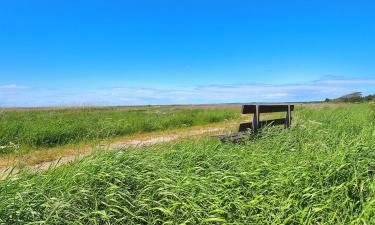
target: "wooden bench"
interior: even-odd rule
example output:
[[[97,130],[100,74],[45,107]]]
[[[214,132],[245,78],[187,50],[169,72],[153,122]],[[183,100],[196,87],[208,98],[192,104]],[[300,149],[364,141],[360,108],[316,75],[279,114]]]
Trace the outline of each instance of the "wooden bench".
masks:
[[[291,112],[294,110],[294,105],[290,104],[253,104],[249,105],[243,105],[242,108],[242,114],[253,114],[253,121],[251,122],[245,123],[241,123],[239,128],[239,132],[243,132],[246,131],[251,130],[255,133],[257,133],[259,128],[270,125],[280,125],[284,124],[284,128],[289,128],[291,124],[292,120]],[[281,119],[276,119],[270,120],[260,121],[260,114],[263,113],[273,113],[275,112],[286,112],[286,117]]]
[[[241,123],[240,125],[238,133],[231,134],[215,135],[211,136],[218,138],[224,142],[232,142],[237,143],[243,141],[250,136],[245,132],[251,130],[254,134],[258,133],[258,129],[265,126],[276,125],[280,125],[284,124],[284,128],[289,128],[291,124],[292,120],[291,112],[295,109],[293,104],[253,104],[251,105],[242,105],[242,114],[253,114],[253,122]],[[261,121],[260,116],[261,113],[273,113],[275,112],[286,112],[285,118],[269,120]]]

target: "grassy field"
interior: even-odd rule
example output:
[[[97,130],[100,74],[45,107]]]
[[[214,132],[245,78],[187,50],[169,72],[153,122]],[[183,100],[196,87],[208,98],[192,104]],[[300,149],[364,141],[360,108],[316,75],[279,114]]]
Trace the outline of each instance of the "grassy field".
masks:
[[[75,163],[35,174],[25,173],[0,181],[0,224],[179,224],[357,224],[375,224],[375,105],[357,104],[334,107],[298,108],[295,114],[294,127],[289,130],[274,128],[266,128],[260,135],[243,144],[222,143],[212,139],[205,139],[186,141],[171,145],[165,144],[119,152],[100,152]]]
[[[85,108],[48,109],[10,110],[4,110],[0,111],[0,147],[1,145],[0,154],[8,153],[46,147],[50,147],[59,146],[67,144],[73,144],[125,135],[129,135],[154,131],[160,131],[174,128],[187,127],[223,121],[241,117],[240,116],[238,107],[225,108],[221,107],[199,107],[193,108],[164,106],[166,107],[141,107],[135,108],[107,107],[95,108],[91,107]]]

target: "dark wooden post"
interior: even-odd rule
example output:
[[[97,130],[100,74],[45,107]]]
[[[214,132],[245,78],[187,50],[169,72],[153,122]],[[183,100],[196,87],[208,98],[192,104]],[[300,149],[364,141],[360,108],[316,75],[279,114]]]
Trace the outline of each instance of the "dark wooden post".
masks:
[[[288,105],[286,116],[285,123],[285,128],[289,128],[291,124],[291,107],[292,106]]]
[[[259,126],[259,105],[256,105],[255,110],[253,117],[253,124],[252,122],[253,128],[253,132],[256,133],[257,133]]]

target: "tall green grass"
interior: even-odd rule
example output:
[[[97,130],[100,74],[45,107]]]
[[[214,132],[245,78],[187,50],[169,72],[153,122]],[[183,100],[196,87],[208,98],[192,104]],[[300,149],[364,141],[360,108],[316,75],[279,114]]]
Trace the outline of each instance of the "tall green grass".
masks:
[[[132,110],[113,107],[93,108],[75,108],[42,110],[7,110],[0,113],[0,146],[9,146],[1,150],[4,153],[15,151],[14,145],[26,148],[51,147],[68,144],[113,137],[123,135],[131,135],[131,134],[165,130],[173,128],[186,127],[205,124],[238,118],[240,116],[239,109],[211,108],[212,109],[167,107],[144,107]]]
[[[9,224],[197,224],[375,224],[375,108],[369,105],[349,105],[333,109],[329,108],[320,110],[298,109],[295,118],[295,126],[289,130],[270,128],[263,130],[260,136],[251,139],[245,144],[221,143],[217,140],[207,139],[192,141],[186,141],[171,145],[165,144],[139,149],[131,149],[120,152],[99,152],[78,162],[34,175],[30,174],[23,174],[0,181],[0,223]]]

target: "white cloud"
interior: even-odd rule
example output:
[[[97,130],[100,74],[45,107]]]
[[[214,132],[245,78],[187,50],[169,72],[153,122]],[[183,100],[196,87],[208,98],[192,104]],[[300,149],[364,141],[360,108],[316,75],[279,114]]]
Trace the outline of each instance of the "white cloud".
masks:
[[[0,89],[18,89],[27,88],[25,86],[21,86],[13,84],[10,84],[6,85],[0,85]]]
[[[326,84],[334,84],[338,85],[343,84],[343,85],[358,84],[364,84],[366,85],[375,84],[375,79],[347,79],[349,80],[344,79],[340,79],[336,80],[334,79],[332,80],[323,80],[319,81],[319,83]]]
[[[132,102],[137,100],[134,98],[121,98],[118,100],[125,102]]]
[[[330,78],[304,83],[278,85],[253,83],[212,85],[205,85],[185,87],[178,87],[171,89],[164,88],[140,87],[131,87],[125,86],[87,90],[55,89],[41,89],[31,88],[26,91],[16,89],[17,85],[4,85],[0,87],[12,88],[12,92],[4,90],[0,92],[0,106],[38,106],[61,105],[135,105],[162,104],[180,104],[203,103],[253,102],[272,102],[324,100],[326,97],[333,98],[356,91],[361,91],[365,94],[371,94],[375,93],[375,80],[371,79],[351,79],[353,80],[339,78],[335,79],[331,77]]]

